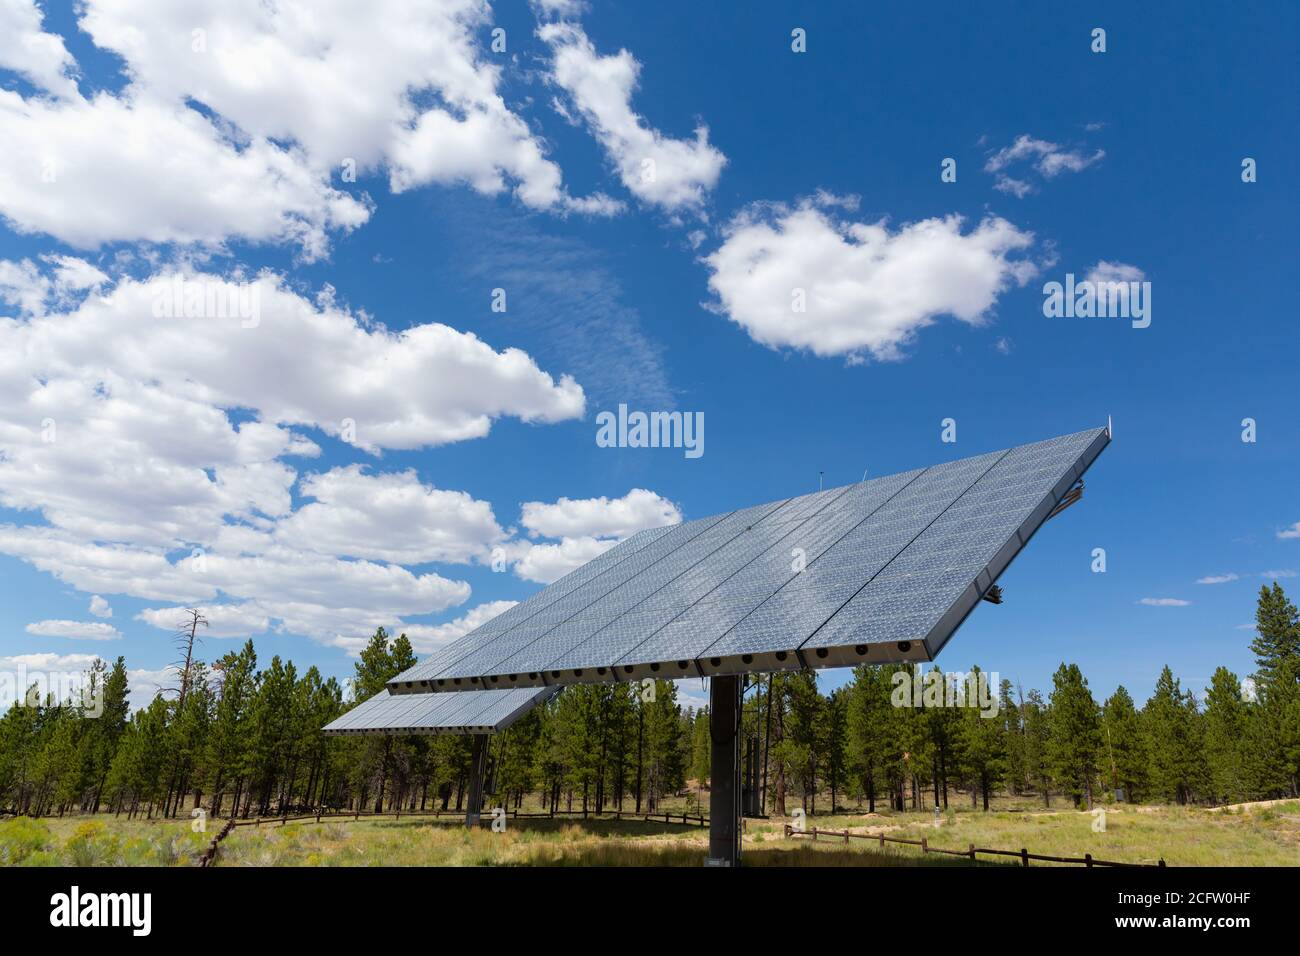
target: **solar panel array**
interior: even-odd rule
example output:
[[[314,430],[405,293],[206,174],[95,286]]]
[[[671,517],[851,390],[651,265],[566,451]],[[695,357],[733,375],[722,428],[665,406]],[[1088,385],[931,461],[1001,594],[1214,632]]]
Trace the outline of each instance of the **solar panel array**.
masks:
[[[558,688],[514,688],[510,689],[477,691],[453,695],[395,695],[386,690],[358,705],[325,727],[326,734],[489,734],[503,730],[529,711],[552,697]]]
[[[717,674],[932,659],[1032,535],[1110,441],[1107,429],[1101,428],[643,532],[632,537],[395,678],[388,687],[398,694]]]

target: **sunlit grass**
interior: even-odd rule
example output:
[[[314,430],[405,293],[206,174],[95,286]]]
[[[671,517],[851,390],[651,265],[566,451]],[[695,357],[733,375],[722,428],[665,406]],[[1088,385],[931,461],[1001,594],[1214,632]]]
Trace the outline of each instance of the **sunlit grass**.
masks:
[[[466,830],[457,815],[438,818],[308,821],[238,827],[222,842],[215,861],[217,866],[700,866],[707,853],[707,830],[696,826],[640,820],[507,818],[504,831]],[[1108,806],[1104,833],[1093,830],[1094,817],[1071,809],[1001,801],[989,814],[954,804],[935,827],[932,813],[882,811],[875,814],[844,812],[807,818],[808,827],[926,840],[934,847],[965,851],[969,845],[1058,856],[1097,858],[1132,863],[1154,863],[1162,857],[1169,866],[1300,866],[1300,800],[1234,810],[1213,811],[1200,808]],[[0,821],[0,866],[193,866],[222,823],[212,820],[207,833],[192,833],[190,820],[131,820],[105,816],[34,820],[21,818]],[[818,840],[785,837],[784,824],[793,818],[745,821],[744,863],[749,866],[970,866],[968,859],[921,853],[920,848],[825,836]],[[1019,865],[1012,858],[980,857],[982,865]]]
[[[701,866],[707,851],[707,835],[702,829],[669,825],[609,821],[508,823],[504,833],[482,828],[471,832],[450,822],[431,824],[413,820],[344,822],[300,827],[240,828],[223,843],[217,865],[292,866],[296,865],[479,866]],[[967,864],[944,859],[885,850],[803,845],[783,840],[766,846],[747,839],[744,860],[746,866],[903,866]]]
[[[1300,866],[1300,800],[1251,811],[1219,812],[1190,807],[1113,805],[1105,808],[1105,831],[1094,830],[1094,815],[1066,808],[984,811],[953,807],[941,814],[939,827],[935,827],[933,813],[842,814],[811,818],[807,826],[870,833],[883,831],[889,836],[910,839],[926,837],[931,846],[965,851],[970,844],[990,848],[1078,858],[1090,853],[1094,858],[1129,863],[1157,863],[1162,857],[1168,866]],[[919,854],[920,848],[906,848]]]

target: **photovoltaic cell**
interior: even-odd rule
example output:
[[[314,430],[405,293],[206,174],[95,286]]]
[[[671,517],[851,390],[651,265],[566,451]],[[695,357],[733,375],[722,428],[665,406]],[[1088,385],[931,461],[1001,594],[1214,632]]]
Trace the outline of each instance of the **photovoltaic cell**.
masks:
[[[425,692],[615,680],[931,659],[1110,440],[1107,429],[1093,430],[748,508],[634,536],[395,679],[389,686],[398,695]]]
[[[431,655],[398,678],[404,682],[415,682],[466,656],[472,651],[490,642],[494,637],[533,618],[566,596],[618,564],[635,556],[661,538],[677,529],[673,527],[662,527],[639,532],[556,581],[526,601],[517,604],[447,647]]]
[[[552,697],[557,688],[518,688],[506,690],[492,690],[450,694],[393,694],[386,690],[361,703],[325,727],[325,734],[455,734],[494,733],[503,730],[529,711]]]

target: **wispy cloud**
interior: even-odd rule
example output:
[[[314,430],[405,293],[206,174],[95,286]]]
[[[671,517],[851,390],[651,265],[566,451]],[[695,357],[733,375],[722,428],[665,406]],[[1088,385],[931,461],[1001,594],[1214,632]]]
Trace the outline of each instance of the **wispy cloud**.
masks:
[[[123,636],[114,626],[100,622],[81,622],[69,620],[45,620],[28,624],[25,629],[28,635],[98,641],[119,639]]]
[[[1011,145],[991,153],[985,165],[985,171],[994,174],[996,179],[994,188],[1021,198],[1034,190],[1034,186],[1028,179],[1012,177],[1006,170],[1023,165],[1027,171],[1036,172],[1041,179],[1050,180],[1065,172],[1079,172],[1101,160],[1105,154],[1100,148],[1089,154],[1080,149],[1068,148],[1059,144],[1022,134]]]
[[[1300,539],[1300,520],[1287,528],[1278,531],[1276,535],[1278,539]]]
[[[1213,585],[1226,583],[1239,580],[1239,574],[1229,572],[1225,574],[1205,576],[1196,580],[1196,583],[1202,585]]]
[[[1096,284],[1140,282],[1146,278],[1145,272],[1139,267],[1125,263],[1100,260],[1091,268],[1086,276],[1086,281]]]
[[[1261,577],[1267,579],[1283,579],[1296,577],[1298,573],[1296,570],[1288,569],[1280,569],[1276,570],[1269,570],[1261,572]]]
[[[437,202],[442,221],[464,227],[455,232],[456,268],[473,280],[509,290],[508,320],[513,344],[528,348],[542,362],[553,362],[581,381],[595,406],[622,401],[660,410],[673,410],[677,405],[664,363],[662,346],[647,335],[639,312],[627,304],[622,285],[613,272],[606,253],[580,240],[545,233],[532,218],[465,194],[444,194]]]
[[[1144,597],[1136,603],[1147,606],[1166,607],[1177,607],[1190,606],[1193,602],[1181,599],[1164,597],[1165,598]]]

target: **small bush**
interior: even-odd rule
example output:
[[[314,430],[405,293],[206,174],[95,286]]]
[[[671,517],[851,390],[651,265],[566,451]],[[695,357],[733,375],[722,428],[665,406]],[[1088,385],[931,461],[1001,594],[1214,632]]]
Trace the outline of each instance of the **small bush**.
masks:
[[[53,840],[49,828],[44,822],[27,817],[20,817],[0,823],[0,864],[7,865],[22,864],[34,855],[52,849]]]
[[[63,847],[71,865],[82,867],[112,865],[116,863],[119,849],[117,836],[107,835],[104,824],[98,821],[91,820],[80,823]]]

